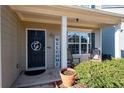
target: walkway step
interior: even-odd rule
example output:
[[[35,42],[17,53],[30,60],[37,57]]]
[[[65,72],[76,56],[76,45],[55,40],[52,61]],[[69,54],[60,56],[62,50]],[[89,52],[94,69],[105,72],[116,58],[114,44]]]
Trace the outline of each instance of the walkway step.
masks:
[[[30,84],[20,85],[16,87],[18,88],[26,88],[38,86],[51,83],[62,80],[60,79],[55,79],[57,80],[52,80],[45,82],[41,82]]]

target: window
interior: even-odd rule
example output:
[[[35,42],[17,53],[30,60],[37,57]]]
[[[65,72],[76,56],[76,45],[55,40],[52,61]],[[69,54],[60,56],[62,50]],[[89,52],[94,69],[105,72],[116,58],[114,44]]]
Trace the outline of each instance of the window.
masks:
[[[91,47],[91,33],[81,32],[68,32],[68,48],[71,50],[72,54],[81,54],[90,53]]]

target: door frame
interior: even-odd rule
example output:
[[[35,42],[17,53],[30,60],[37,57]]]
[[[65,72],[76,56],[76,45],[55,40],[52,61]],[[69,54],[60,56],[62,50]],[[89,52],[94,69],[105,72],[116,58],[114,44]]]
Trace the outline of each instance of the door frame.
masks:
[[[46,43],[47,40],[46,29],[34,28],[26,28],[26,71],[37,70],[43,69],[47,69],[47,41]],[[28,30],[32,30],[43,31],[45,32],[45,67],[44,67],[30,68],[29,70],[28,65]]]

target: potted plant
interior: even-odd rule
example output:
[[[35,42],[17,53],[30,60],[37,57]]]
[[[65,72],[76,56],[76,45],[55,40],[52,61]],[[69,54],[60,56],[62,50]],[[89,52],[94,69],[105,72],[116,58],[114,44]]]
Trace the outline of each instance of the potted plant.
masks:
[[[74,69],[68,68],[63,68],[60,72],[61,79],[64,86],[66,87],[70,87],[74,84],[75,80],[75,77],[76,73]]]

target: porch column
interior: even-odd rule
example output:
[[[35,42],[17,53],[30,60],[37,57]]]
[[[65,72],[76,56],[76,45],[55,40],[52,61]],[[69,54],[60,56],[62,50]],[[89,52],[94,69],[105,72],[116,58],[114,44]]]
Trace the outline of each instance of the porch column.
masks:
[[[122,26],[118,25],[115,27],[115,58],[121,58],[120,49],[120,47],[119,40],[120,42],[119,38],[121,27]]]
[[[67,67],[67,17],[66,16],[62,16],[61,19],[61,68],[63,68]]]

